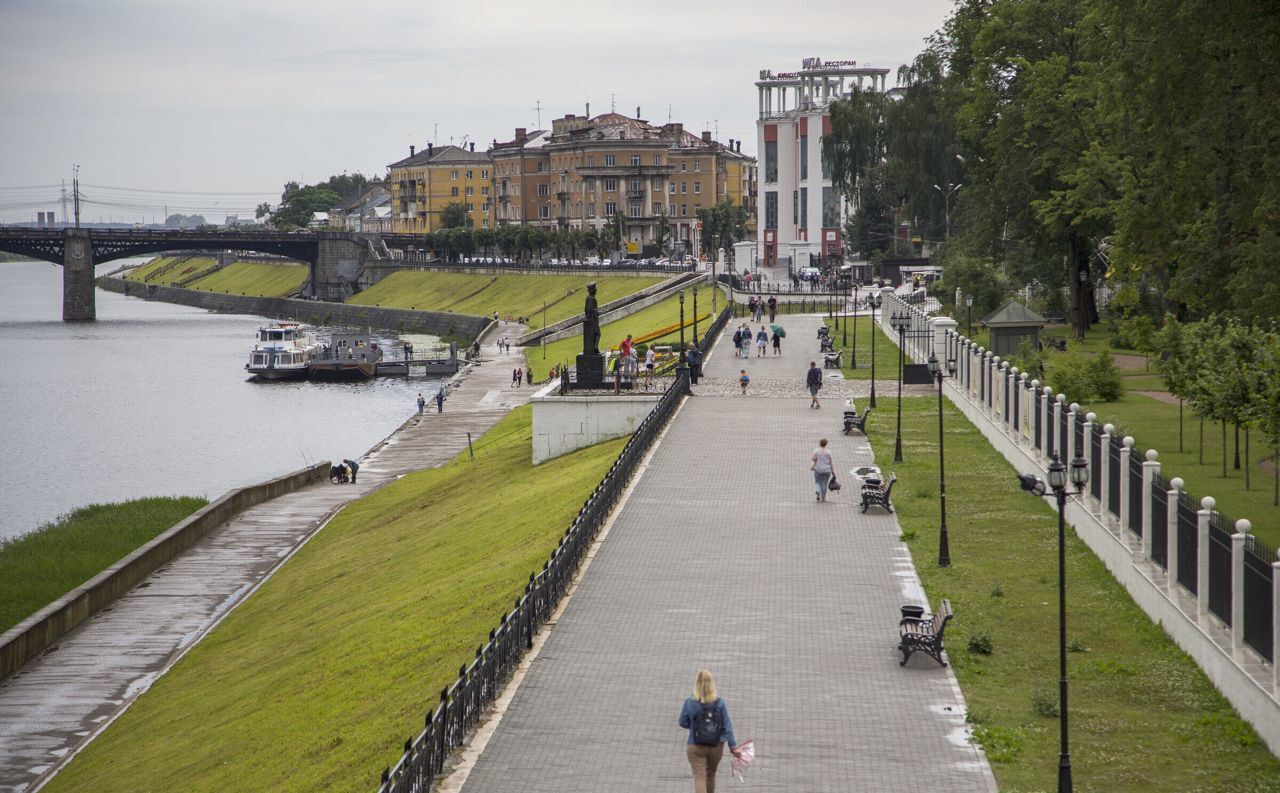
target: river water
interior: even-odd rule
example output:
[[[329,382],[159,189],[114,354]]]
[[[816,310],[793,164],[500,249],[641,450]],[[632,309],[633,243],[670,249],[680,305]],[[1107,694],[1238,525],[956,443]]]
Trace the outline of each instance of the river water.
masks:
[[[61,267],[41,262],[0,263],[0,504],[0,539],[24,533],[82,505],[155,495],[202,495],[212,500],[232,488],[269,479],[318,461],[358,457],[415,413],[418,391],[430,396],[438,386],[438,379],[380,377],[364,383],[256,382],[248,379],[243,368],[263,317],[219,314],[97,290],[97,322],[61,322]],[[430,345],[428,337],[408,337],[421,350]],[[98,267],[99,275],[117,268],[121,261]]]

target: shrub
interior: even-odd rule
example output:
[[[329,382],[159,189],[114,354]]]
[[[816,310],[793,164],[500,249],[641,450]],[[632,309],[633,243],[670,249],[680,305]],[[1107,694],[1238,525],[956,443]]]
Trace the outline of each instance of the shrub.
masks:
[[[1008,763],[1015,759],[1022,749],[1022,734],[1018,729],[993,726],[976,726],[972,734],[972,740],[981,746],[990,761],[994,763]]]
[[[989,655],[993,654],[993,643],[989,634],[975,634],[969,638],[967,646],[969,651],[976,654]]]
[[[1056,393],[1066,394],[1068,402],[1084,402],[1096,396],[1092,362],[1082,353],[1073,349],[1067,352],[1051,354],[1048,359],[1045,372],[1046,378]]]
[[[1120,371],[1108,350],[1103,350],[1089,365],[1089,373],[1094,392],[1098,398],[1105,402],[1112,402],[1117,400],[1123,395],[1123,383]]]
[[[1033,692],[1032,697],[1032,705],[1034,712],[1041,716],[1052,717],[1057,717],[1059,714],[1059,705],[1056,694],[1048,690],[1040,689]]]

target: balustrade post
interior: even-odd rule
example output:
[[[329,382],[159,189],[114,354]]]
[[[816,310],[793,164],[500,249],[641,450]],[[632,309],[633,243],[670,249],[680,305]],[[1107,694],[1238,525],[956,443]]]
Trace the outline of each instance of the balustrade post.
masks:
[[[1007,429],[1016,439],[1019,429],[1018,418],[1021,414],[1021,395],[1018,390],[1020,386],[1019,376],[1020,370],[1015,366],[1009,366],[1006,377],[1006,399]]]
[[[1019,441],[1025,444],[1031,437],[1031,429],[1034,424],[1034,417],[1030,416],[1030,411],[1032,403],[1029,373],[1024,371],[1020,374],[1017,386],[1018,397],[1021,401],[1019,412]]]
[[[1109,525],[1108,514],[1110,501],[1111,481],[1110,470],[1112,466],[1111,453],[1110,455],[1112,437],[1115,429],[1113,424],[1104,424],[1101,442],[1102,449],[1101,460],[1101,469],[1102,473],[1100,493],[1100,510],[1099,515],[1105,525]]]
[[[990,414],[993,420],[998,424],[1003,421],[1003,408],[1001,402],[1001,390],[999,385],[1004,363],[1000,356],[992,356],[990,370],[989,392]]]
[[[1272,617],[1273,621],[1272,630],[1272,668],[1273,672],[1272,679],[1273,692],[1280,697],[1280,551],[1277,551],[1277,560],[1271,563],[1272,570],[1273,592]]]
[[[1179,560],[1178,535],[1178,512],[1182,490],[1184,483],[1180,477],[1174,477],[1170,482],[1171,489],[1167,493],[1168,502],[1171,506],[1167,509],[1165,530],[1167,534],[1167,592],[1174,593],[1177,583]]]
[[[1154,486],[1155,480],[1161,469],[1161,465],[1158,461],[1158,452],[1150,448],[1145,454],[1146,460],[1143,464],[1141,499],[1142,499],[1142,543],[1145,560],[1151,560],[1153,552],[1153,530],[1163,530],[1163,527],[1153,527],[1152,502],[1155,493]]]
[[[1134,530],[1129,521],[1129,509],[1130,499],[1138,494],[1131,493],[1130,480],[1128,474],[1130,467],[1130,459],[1133,453],[1133,447],[1136,440],[1131,436],[1125,436],[1122,443],[1119,466],[1120,471],[1119,482],[1120,493],[1119,504],[1119,524],[1122,532],[1121,536],[1124,540],[1123,530]]]
[[[1090,466],[1089,474],[1092,482],[1092,477],[1101,471],[1095,471],[1092,456],[1092,439],[1097,417],[1095,412],[1089,412],[1084,415],[1083,440],[1084,447],[1080,452]],[[1093,499],[1091,483],[1085,487],[1086,498],[1084,502],[1090,510]]]
[[[979,347],[977,351],[978,358],[977,363],[978,384],[977,397],[985,412],[985,366],[987,359],[986,351],[984,347]]]
[[[984,410],[989,419],[994,419],[994,381],[995,363],[996,357],[993,351],[987,350],[985,356],[983,369],[984,375],[984,385],[985,391]]]
[[[1238,519],[1235,525],[1236,533],[1231,536],[1231,587],[1232,605],[1231,609],[1232,621],[1232,642],[1233,650],[1240,650],[1244,645],[1244,559],[1246,542],[1252,527],[1248,519]]]
[[[1079,451],[1075,448],[1075,435],[1074,428],[1076,419],[1076,415],[1080,409],[1079,403],[1072,402],[1068,407],[1067,433],[1066,454],[1061,456],[1062,461],[1069,465],[1071,460],[1074,460]]]
[[[1197,549],[1197,591],[1198,615],[1202,618],[1208,613],[1209,599],[1209,540],[1210,520],[1216,502],[1214,498],[1206,496],[1201,501],[1201,508],[1197,513],[1197,532],[1198,536]]]
[[[1045,462],[1051,460],[1049,439],[1051,436],[1050,432],[1053,426],[1054,413],[1056,404],[1053,389],[1045,385],[1042,396],[1043,408],[1040,456],[1041,460]]]

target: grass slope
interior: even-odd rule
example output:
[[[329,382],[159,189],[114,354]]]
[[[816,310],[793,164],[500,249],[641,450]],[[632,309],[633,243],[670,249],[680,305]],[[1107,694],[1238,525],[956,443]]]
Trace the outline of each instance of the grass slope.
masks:
[[[532,467],[528,443],[493,446],[474,463],[460,462],[412,474],[350,505],[53,780],[47,791],[370,791],[382,769],[398,760],[405,738],[420,731],[424,716],[522,590],[531,572],[540,567],[581,505],[615,459],[625,441],[620,438]],[[486,437],[497,438],[529,430],[532,412],[526,405],[500,421]]]
[[[582,312],[586,283],[597,282],[597,302],[603,305],[666,279],[654,277],[519,274],[494,276],[480,274],[403,271],[394,274],[348,300],[353,303],[425,310],[444,311],[482,316],[491,315],[496,311],[502,316],[527,316],[529,328],[542,327],[544,302],[547,307],[545,321],[549,324]]]
[[[872,370],[872,345],[874,339],[875,349],[875,372],[877,381],[897,380],[898,348],[885,334],[874,332],[874,320],[869,316],[850,318],[848,331],[844,331],[843,319],[840,320],[840,330],[836,329],[836,320],[831,318],[823,319],[830,329],[835,348],[846,351],[842,358],[842,372],[847,380],[871,380]],[[805,349],[816,350],[818,345],[815,339],[805,339]],[[856,356],[850,354],[856,349],[857,369],[851,368]],[[847,338],[848,344],[842,343]],[[815,359],[820,365],[821,360]]]
[[[599,346],[601,350],[612,348],[620,344],[628,334],[638,337],[665,327],[678,325],[680,315],[678,297],[674,295],[628,316],[602,325]],[[575,364],[577,354],[582,352],[582,335],[576,335],[545,345],[545,358],[542,350],[537,344],[526,348],[526,359],[539,375],[558,363],[571,366]],[[710,295],[705,295],[706,300],[699,299],[699,335],[712,323]],[[665,336],[652,340],[648,344],[679,344],[679,329]],[[690,324],[693,318],[692,294],[686,294],[685,321]],[[691,324],[684,329],[686,342],[693,341]],[[700,298],[705,294],[700,291]]]
[[[95,504],[80,508],[30,533],[0,541],[0,634],[37,611],[90,579],[162,532],[207,504],[206,499],[193,497],[171,498],[154,497],[109,504]]]
[[[283,297],[296,293],[304,285],[310,270],[306,265],[269,264],[254,262],[236,262],[187,286],[191,289],[231,294],[270,297]]]
[[[947,646],[981,743],[991,759],[1003,793],[1054,790],[1058,750],[1057,689],[1057,518],[1046,502],[1019,491],[1014,471],[969,422],[948,403],[945,417],[948,522],[952,568],[937,568],[938,522],[937,401],[932,398],[908,398],[903,401],[904,463],[886,465],[901,478],[893,493],[903,530],[932,603],[950,597],[957,614],[947,631]],[[1188,656],[1142,613],[1093,553],[1072,532],[1068,539],[1068,609],[1071,743],[1075,790],[1120,793],[1159,790],[1243,792],[1280,790],[1280,765]],[[892,459],[895,425],[886,410],[880,420],[870,422],[872,447],[883,466]],[[984,638],[992,646],[990,655],[975,650]]]
[[[212,257],[184,257],[160,257],[130,271],[125,277],[129,280],[152,283],[159,285],[168,285],[195,273],[213,267],[216,260]],[[175,265],[158,276],[148,280],[152,275],[170,266]]]

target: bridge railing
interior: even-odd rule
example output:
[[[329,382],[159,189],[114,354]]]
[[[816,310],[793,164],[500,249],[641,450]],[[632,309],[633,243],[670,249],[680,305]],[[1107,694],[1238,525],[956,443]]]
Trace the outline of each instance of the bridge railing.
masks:
[[[498,258],[483,257],[462,261],[450,261],[420,252],[406,253],[393,248],[395,254],[393,261],[404,265],[406,269],[417,267],[424,269],[452,269],[465,270],[470,269],[503,270],[522,272],[551,272],[572,274],[622,272],[667,273],[679,273],[695,271],[696,266],[692,264],[648,264],[633,260],[624,260],[619,263],[575,264],[564,262],[523,262]]]

